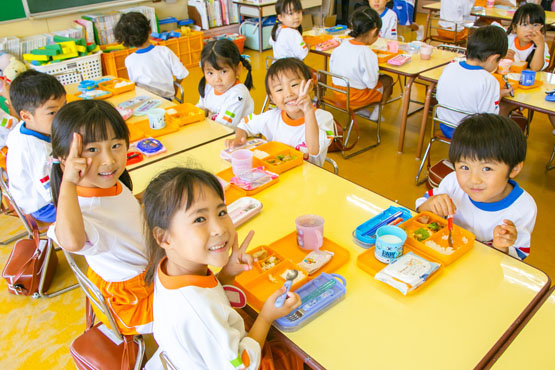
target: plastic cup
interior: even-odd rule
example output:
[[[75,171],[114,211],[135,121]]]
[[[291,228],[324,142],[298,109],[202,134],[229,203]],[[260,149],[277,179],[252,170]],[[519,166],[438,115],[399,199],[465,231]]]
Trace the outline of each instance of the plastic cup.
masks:
[[[150,128],[155,130],[162,129],[166,126],[165,117],[165,110],[160,108],[156,108],[148,111],[147,114],[149,122]]]
[[[397,53],[399,49],[399,45],[398,41],[392,40],[390,41],[388,41],[387,44],[388,51],[392,53]]]
[[[521,72],[520,79],[520,85],[525,86],[530,86],[534,85],[535,81],[536,72],[531,70],[524,70]]]
[[[245,149],[241,149],[234,151],[231,155],[232,170],[235,176],[238,176],[242,174],[250,171],[253,167],[253,152],[249,150]]]
[[[433,50],[433,46],[425,44],[422,44],[420,48],[420,55],[422,60],[429,60],[431,57]]]
[[[389,264],[393,262],[398,258],[403,255],[403,246],[406,240],[407,236],[406,232],[402,229],[396,226],[383,226],[378,229],[376,233],[375,256],[380,262]]]
[[[511,59],[502,59],[499,63],[498,68],[498,72],[503,75],[507,74],[510,72],[510,68],[513,62]]]
[[[488,0],[486,1],[486,5],[489,9],[490,8],[494,7],[495,0]]]
[[[318,250],[323,244],[323,235],[324,219],[317,215],[309,215],[300,216],[295,220],[297,232],[297,243],[302,249],[313,250]]]

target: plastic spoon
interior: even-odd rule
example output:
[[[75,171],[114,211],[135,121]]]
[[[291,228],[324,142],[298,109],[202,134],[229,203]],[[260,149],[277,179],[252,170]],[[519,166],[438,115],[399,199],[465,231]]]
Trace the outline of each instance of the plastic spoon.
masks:
[[[453,217],[454,216],[450,215],[448,217],[448,224],[449,236],[448,240],[449,244],[449,247],[453,248],[453,240],[452,236],[453,222]]]
[[[283,286],[286,288],[286,291],[276,299],[275,304],[274,304],[276,308],[282,307],[286,299],[288,291],[289,291],[292,285],[293,281],[297,278],[298,274],[298,270],[289,270],[287,274],[287,277],[286,281]]]

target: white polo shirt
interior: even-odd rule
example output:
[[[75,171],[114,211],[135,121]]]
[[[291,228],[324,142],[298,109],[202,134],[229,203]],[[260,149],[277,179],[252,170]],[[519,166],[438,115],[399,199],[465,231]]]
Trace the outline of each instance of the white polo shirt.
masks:
[[[222,94],[217,93],[212,86],[206,84],[204,98],[200,97],[196,107],[208,110],[210,118],[217,122],[234,128],[245,117],[254,112],[254,102],[246,86],[237,81],[236,84]]]
[[[281,25],[276,31],[276,41],[273,40],[271,36],[269,42],[273,49],[274,58],[278,59],[290,57],[295,57],[301,60],[304,60],[310,50],[304,41],[302,36],[298,30]]]

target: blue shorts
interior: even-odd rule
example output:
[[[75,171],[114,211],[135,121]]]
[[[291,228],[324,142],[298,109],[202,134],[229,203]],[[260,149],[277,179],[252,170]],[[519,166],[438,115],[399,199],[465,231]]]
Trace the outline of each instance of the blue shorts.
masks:
[[[52,202],[32,213],[31,214],[35,219],[43,222],[52,223],[56,221],[56,209]]]
[[[449,126],[442,124],[440,124],[440,128],[444,136],[450,139],[452,138],[453,134],[455,129]]]

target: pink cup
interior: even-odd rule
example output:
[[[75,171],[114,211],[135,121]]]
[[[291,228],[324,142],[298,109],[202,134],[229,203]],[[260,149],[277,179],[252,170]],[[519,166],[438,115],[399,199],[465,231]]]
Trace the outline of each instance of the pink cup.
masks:
[[[304,215],[299,217],[295,220],[297,232],[297,240],[298,244],[302,249],[313,250],[318,250],[323,244],[323,232],[324,220],[322,217],[315,215]]]
[[[490,8],[494,7],[495,0],[487,0],[486,5],[489,9]]]
[[[508,74],[510,71],[510,66],[512,65],[513,61],[514,60],[508,59],[503,59],[499,62],[498,66],[498,70],[499,74],[503,74],[501,75]]]
[[[433,50],[433,46],[425,44],[424,44],[420,46],[420,55],[422,60],[429,60],[431,57]]]
[[[399,44],[398,41],[392,40],[393,41],[388,41],[387,44],[388,51],[392,53],[397,53],[399,48]]]
[[[249,172],[253,167],[253,152],[249,150],[245,149],[241,149],[234,151],[231,155],[232,170],[235,176],[238,176],[246,172]]]

